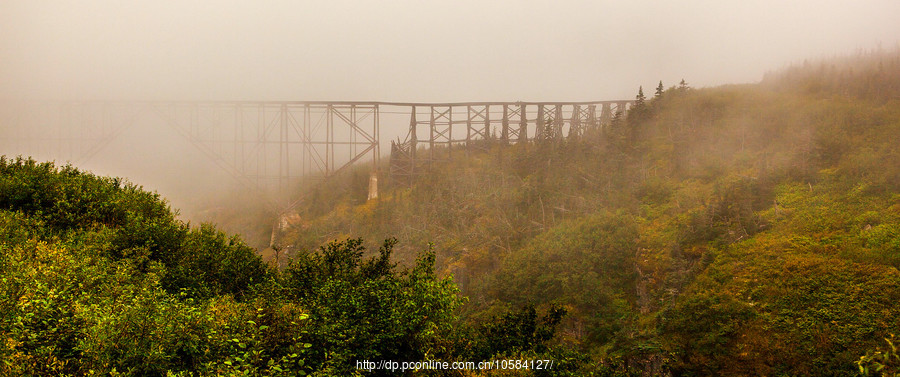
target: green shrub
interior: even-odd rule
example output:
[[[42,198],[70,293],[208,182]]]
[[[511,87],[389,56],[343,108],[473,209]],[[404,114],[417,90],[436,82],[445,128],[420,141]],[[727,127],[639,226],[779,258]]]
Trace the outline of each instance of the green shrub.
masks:
[[[287,268],[282,282],[286,296],[309,310],[309,334],[316,347],[311,351],[309,362],[318,369],[336,374],[347,375],[354,373],[356,360],[389,360],[418,361],[446,355],[449,350],[448,341],[454,318],[453,311],[462,303],[450,278],[438,279],[433,271],[434,252],[429,250],[421,254],[415,266],[409,270],[399,270],[389,259],[396,240],[386,240],[375,257],[363,259],[362,239],[350,240],[329,243],[314,253],[299,255]]]

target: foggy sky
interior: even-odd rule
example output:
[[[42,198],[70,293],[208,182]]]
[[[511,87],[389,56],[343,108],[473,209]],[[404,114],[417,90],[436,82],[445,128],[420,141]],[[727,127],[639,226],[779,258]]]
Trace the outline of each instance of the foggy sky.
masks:
[[[900,42],[900,1],[801,1],[779,0],[753,1],[544,1],[410,0],[242,1],[0,0],[0,99],[101,100],[337,100],[439,102],[472,101],[575,101],[633,99],[640,84],[649,95],[660,80],[671,87],[683,78],[694,87],[758,81],[765,72],[803,61],[881,47],[894,49]],[[166,197],[188,219],[200,219],[209,199],[231,191],[235,181],[176,133],[151,116],[144,116],[97,155],[78,167],[98,174],[125,177]],[[382,152],[387,151],[387,141],[407,134],[408,120],[403,116],[393,120],[382,119]],[[0,145],[0,154],[14,153]]]
[[[695,87],[758,81],[764,72],[802,61],[879,47],[894,48],[900,40],[900,2],[893,0],[865,1],[624,1],[480,1],[474,0],[416,1],[130,1],[108,0],[56,1],[0,0],[0,98],[65,99],[215,100],[544,101],[632,99],[639,85],[652,89],[660,79],[669,87],[683,78]]]

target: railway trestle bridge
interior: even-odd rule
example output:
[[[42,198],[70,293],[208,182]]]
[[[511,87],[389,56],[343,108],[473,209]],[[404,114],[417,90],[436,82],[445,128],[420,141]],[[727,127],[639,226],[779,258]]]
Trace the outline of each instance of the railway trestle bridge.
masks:
[[[176,132],[242,185],[264,198],[273,211],[281,212],[297,204],[289,198],[289,190],[302,180],[326,179],[359,162],[371,163],[373,180],[377,181],[385,123],[394,135],[402,135],[408,118],[405,140],[399,137],[390,143],[390,173],[392,177],[410,178],[428,162],[451,158],[454,148],[474,146],[486,140],[510,144],[566,138],[608,124],[616,113],[624,113],[634,102],[627,100],[581,102],[486,102],[428,103],[329,101],[0,101],[0,155],[25,155],[37,158],[82,164],[94,157],[135,124],[165,125]]]

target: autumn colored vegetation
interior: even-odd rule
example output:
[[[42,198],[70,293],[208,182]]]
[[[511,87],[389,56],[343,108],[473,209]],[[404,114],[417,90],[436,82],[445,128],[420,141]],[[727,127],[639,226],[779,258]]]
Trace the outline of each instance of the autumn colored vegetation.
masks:
[[[366,201],[367,167],[352,170],[311,191],[298,212],[303,221],[280,237],[292,260],[279,269],[265,263],[238,238],[227,236],[209,224],[194,228],[178,220],[164,200],[129,183],[22,158],[0,158],[0,375],[268,376],[319,375],[392,375],[397,373],[357,370],[356,360],[422,361],[427,360],[553,359],[554,370],[448,372],[443,375],[699,376],[704,375],[892,375],[900,364],[892,334],[900,333],[900,84],[900,52],[878,52],[800,65],[769,74],[761,83],[697,89],[684,84],[658,90],[608,126],[562,140],[506,146],[491,140],[433,165],[409,184],[383,177],[379,200]]]
[[[298,256],[283,271],[272,268],[236,237],[228,237],[208,224],[193,228],[177,219],[164,200],[120,179],[98,177],[67,166],[60,168],[28,159],[0,157],[0,376],[73,376],[98,375],[159,376],[248,376],[349,375],[362,374],[355,361],[393,361],[458,360],[517,352],[535,356],[550,352],[545,345],[565,311],[557,308],[541,316],[532,308],[509,312],[486,325],[471,329],[459,323],[456,310],[464,301],[451,279],[435,276],[433,251],[425,249],[410,268],[397,266],[390,256],[396,240],[387,239],[372,258],[364,257],[362,241],[350,239],[329,243],[317,251]],[[383,370],[364,374],[393,375]]]
[[[378,201],[365,202],[364,169],[320,188],[300,214],[306,221],[287,236],[299,250],[310,250],[325,240],[359,236],[372,241],[387,233],[400,239],[394,257],[409,264],[422,246],[434,242],[438,273],[453,277],[468,301],[460,310],[463,321],[486,323],[499,314],[532,304],[539,310],[557,306],[568,310],[552,342],[583,356],[581,375],[857,375],[861,369],[876,374],[872,355],[892,354],[885,338],[899,331],[900,272],[900,81],[900,51],[882,51],[798,65],[768,74],[761,83],[696,89],[683,84],[660,90],[607,127],[564,140],[506,147],[488,142],[488,151],[472,148],[450,161],[435,163],[411,184],[388,181]]]

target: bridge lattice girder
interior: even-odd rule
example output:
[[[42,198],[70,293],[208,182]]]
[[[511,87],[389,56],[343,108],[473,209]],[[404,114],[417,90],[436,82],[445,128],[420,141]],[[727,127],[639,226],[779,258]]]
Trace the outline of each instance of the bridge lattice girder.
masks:
[[[0,103],[0,146],[6,155],[24,154],[40,158],[81,164],[95,156],[129,128],[148,120],[170,127],[243,185],[270,199],[288,190],[301,179],[327,178],[361,160],[371,161],[373,169],[377,169],[380,156],[382,109],[390,107],[392,114],[409,114],[409,131],[405,140],[392,142],[390,171],[392,176],[412,176],[427,162],[451,157],[455,149],[484,145],[484,139],[511,144],[539,140],[551,140],[581,134],[587,129],[607,124],[616,112],[625,112],[631,101],[560,102],[489,102],[421,103],[342,101],[14,101]],[[428,151],[417,151],[427,145]]]

